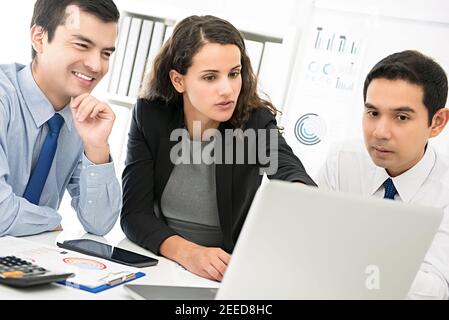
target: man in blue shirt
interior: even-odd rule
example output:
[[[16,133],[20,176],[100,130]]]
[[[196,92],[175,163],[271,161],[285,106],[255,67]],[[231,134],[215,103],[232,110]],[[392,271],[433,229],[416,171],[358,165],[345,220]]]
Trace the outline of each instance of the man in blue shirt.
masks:
[[[79,220],[87,232],[102,235],[110,231],[117,219],[121,205],[121,192],[110,155],[108,140],[116,116],[108,105],[89,94],[108,71],[110,57],[113,52],[118,28],[119,12],[112,0],[37,0],[31,24],[32,62],[27,66],[16,64],[0,66],[0,235],[24,236],[59,229],[61,218],[57,211],[66,188],[72,197],[72,207],[76,210]]]

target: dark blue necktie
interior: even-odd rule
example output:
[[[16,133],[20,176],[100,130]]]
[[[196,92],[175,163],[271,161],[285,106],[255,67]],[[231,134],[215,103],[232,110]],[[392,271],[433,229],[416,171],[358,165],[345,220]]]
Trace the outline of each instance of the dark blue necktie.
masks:
[[[397,193],[397,191],[395,187],[391,178],[389,178],[383,183],[385,191],[384,196],[385,199],[394,199],[394,198]]]
[[[49,172],[56,152],[58,136],[59,136],[60,130],[64,122],[62,116],[56,113],[47,123],[49,128],[49,131],[41,149],[36,165],[24,193],[23,197],[32,203],[38,205],[41,195],[43,189]]]

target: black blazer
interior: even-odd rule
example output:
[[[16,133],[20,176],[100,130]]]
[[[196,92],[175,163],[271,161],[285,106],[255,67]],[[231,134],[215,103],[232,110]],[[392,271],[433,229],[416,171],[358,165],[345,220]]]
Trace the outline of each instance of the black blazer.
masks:
[[[178,141],[170,141],[170,134],[175,129],[184,127],[184,116],[182,106],[168,105],[161,101],[151,101],[139,99],[134,107],[129,135],[128,150],[125,169],[123,173],[123,206],[121,214],[121,225],[124,232],[130,240],[150,250],[155,253],[159,253],[159,248],[162,242],[169,237],[176,234],[165,222],[160,210],[160,200],[174,166],[170,159],[170,150]],[[260,164],[225,164],[216,164],[216,188],[219,219],[224,238],[224,250],[232,252],[238,236],[255,194],[262,181],[262,176],[259,172]],[[276,134],[278,141],[278,171],[268,178],[289,181],[298,181],[310,185],[316,185],[308,175],[299,159],[295,156],[280,133],[276,130]],[[253,111],[246,125],[245,129],[277,129],[276,121],[272,113],[266,108],[259,108]],[[219,129],[223,134],[225,129],[235,129],[228,121],[219,125]],[[245,144],[245,152],[249,148],[256,146]],[[223,147],[223,154],[227,151]]]

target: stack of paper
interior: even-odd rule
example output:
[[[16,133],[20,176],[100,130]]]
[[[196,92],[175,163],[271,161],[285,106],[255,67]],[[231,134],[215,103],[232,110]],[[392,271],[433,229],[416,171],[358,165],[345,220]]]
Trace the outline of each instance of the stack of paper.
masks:
[[[119,264],[103,259],[94,257],[55,247],[47,246],[29,241],[12,237],[0,238],[0,255],[15,255],[21,258],[52,271],[69,272],[74,273],[76,276],[60,283],[69,286],[96,293],[144,276],[145,274],[138,271],[139,269]]]

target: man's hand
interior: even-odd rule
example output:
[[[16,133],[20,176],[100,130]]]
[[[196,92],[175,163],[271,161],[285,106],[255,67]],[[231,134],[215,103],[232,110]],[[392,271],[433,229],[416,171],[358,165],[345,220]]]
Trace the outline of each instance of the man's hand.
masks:
[[[88,93],[86,93],[74,98],[73,97],[70,105],[75,127],[83,142],[86,157],[92,162],[96,164],[101,164],[109,162],[109,157],[110,151],[108,143],[108,138],[112,130],[112,127],[115,120],[115,115],[109,105],[100,101]]]
[[[231,255],[230,255],[220,248],[210,248],[197,245],[178,236],[172,236],[164,241],[161,246],[160,251],[164,256],[177,262],[187,269],[189,271],[207,279],[218,281],[222,281],[225,272],[230,261]]]

